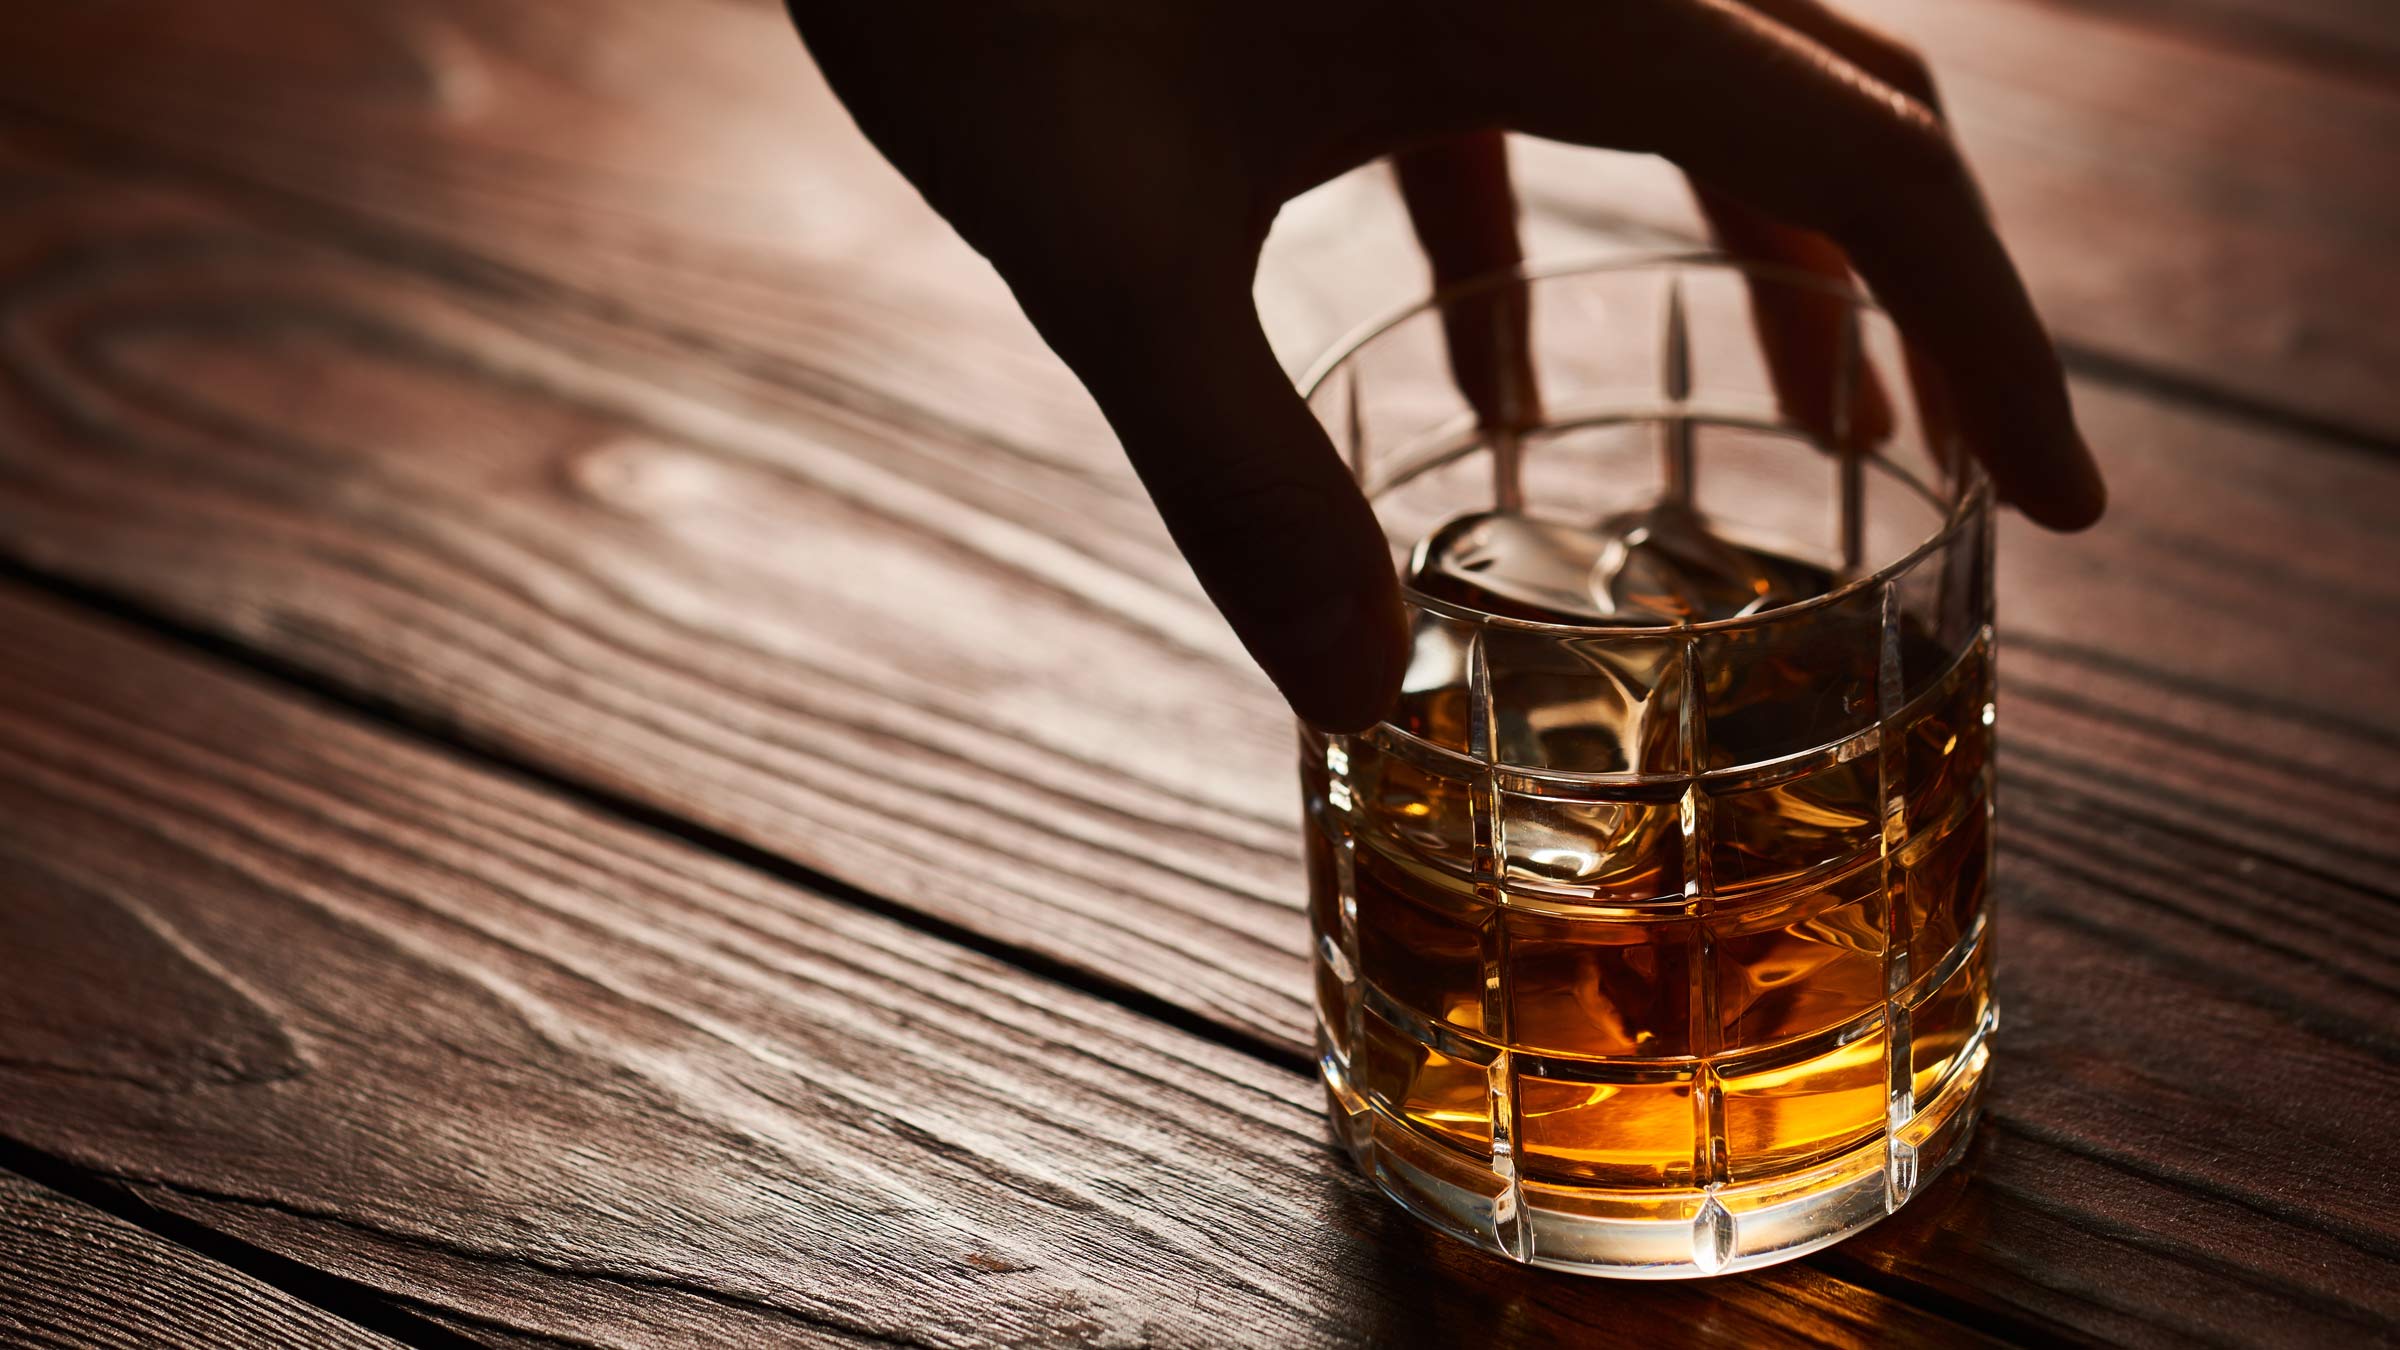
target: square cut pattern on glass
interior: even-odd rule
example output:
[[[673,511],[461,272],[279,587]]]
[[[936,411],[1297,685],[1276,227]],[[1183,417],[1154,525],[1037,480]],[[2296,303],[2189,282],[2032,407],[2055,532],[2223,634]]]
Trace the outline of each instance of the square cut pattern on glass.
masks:
[[[1339,947],[1342,930],[1340,889],[1336,852],[1339,847],[1320,822],[1312,818],[1304,822],[1302,831],[1309,892],[1311,931],[1319,936],[1311,961],[1321,1025],[1331,1046],[1344,1057],[1352,1053],[1348,1040],[1348,1004],[1353,990],[1342,969],[1346,960]]]
[[[1795,902],[1759,912],[1711,919],[1721,1040],[1723,1045],[1753,1047],[1826,1032],[1880,1007],[1886,994],[1883,955],[1887,941],[1887,905],[1879,860],[1870,860]]]
[[[1504,985],[1512,1044],[1538,1053],[1563,1056],[1636,1057],[1678,1056],[1692,1053],[1690,960],[1698,932],[1696,920],[1634,921],[1559,918],[1503,909],[1499,917],[1507,927],[1507,968]]]
[[[1873,1138],[1886,1124],[1885,1088],[1887,1035],[1880,1023],[1854,1040],[1800,1060],[1756,1069],[1727,1065],[1719,1073],[1731,1178],[1736,1183],[1798,1170],[1832,1158]]]
[[[1778,760],[1855,736],[1875,725],[1878,717],[1878,660],[1883,604],[1877,589],[1868,587],[1824,606],[1756,627],[1700,634],[1696,654],[1705,722],[1705,767],[1719,769]]]
[[[1370,1009],[1362,1015],[1363,1047],[1353,1062],[1357,1088],[1388,1112],[1441,1143],[1454,1148],[1488,1155],[1491,1144],[1488,1072],[1484,1066],[1445,1054],[1411,1037]]]
[[[1566,637],[1535,631],[1494,628],[1484,634],[1486,663],[1493,686],[1493,759],[1510,766],[1582,773],[1673,773],[1684,768],[1682,717],[1684,643],[1675,639]]]
[[[1330,780],[1326,759],[1329,747],[1338,744],[1345,748],[1338,753],[1347,756],[1347,738],[1321,739],[1305,728],[1300,739],[1299,772],[1305,817],[1313,822],[1321,820],[1332,807],[1328,799]]]
[[[1357,947],[1359,975],[1404,1009],[1430,1021],[1446,1022],[1470,1033],[1484,1033],[1484,988],[1481,926],[1491,911],[1478,907],[1464,879],[1394,859],[1364,845],[1354,851],[1353,878],[1357,904]]]
[[[1684,901],[1686,874],[1679,791],[1670,788],[1604,801],[1570,800],[1501,791],[1498,835],[1503,883],[1546,892],[1572,892],[1576,898],[1602,906]]]
[[[1930,692],[1925,702],[1913,709],[1902,734],[1907,832],[1912,838],[1936,826],[1943,815],[1980,790],[1982,775],[1991,753],[1992,729],[1984,717],[1992,695],[1990,655],[1985,645],[1976,642],[1949,680]]]
[[[1597,521],[1620,512],[1644,508],[1656,500],[1663,485],[1656,426],[1640,421],[1535,428],[1522,438],[1521,480],[1526,502],[1537,504],[1541,515],[1561,521]]]
[[[1814,441],[1793,432],[1706,423],[1691,428],[1695,444],[1694,504],[1717,532],[1729,539],[1771,541],[1771,552],[1828,558],[1839,548],[1835,511],[1827,507],[1835,498],[1839,459]]]
[[[1347,738],[1349,794],[1355,804],[1353,825],[1363,842],[1373,842],[1382,852],[1411,855],[1453,872],[1471,872],[1474,862],[1473,800],[1477,789],[1470,780],[1419,766],[1399,754],[1378,747],[1372,735]]]
[[[1911,972],[1925,972],[1937,968],[1983,909],[1990,859],[1990,811],[1979,797],[1943,831],[1929,838],[1912,840],[1901,854],[1899,890],[1906,912]]]
[[[1338,934],[1342,931],[1340,888],[1337,855],[1340,846],[1322,821],[1312,818],[1303,821],[1302,832],[1312,929],[1319,933]]]
[[[1520,1124],[1517,1141],[1521,1173],[1527,1180],[1627,1188],[1653,1187],[1692,1180],[1696,1130],[1691,1076],[1669,1075],[1667,1081],[1601,1084],[1558,1080],[1520,1073],[1514,1089]]]
[[[1312,962],[1319,1024],[1327,1045],[1337,1054],[1347,1057],[1353,1053],[1348,1034],[1348,1007],[1349,989],[1331,967],[1323,951],[1315,954]]]
[[[1731,269],[1679,268],[1667,279],[1660,303],[1662,314],[1655,357],[1661,391],[1672,398],[1695,392],[1710,409],[1737,410],[1763,422],[1776,416],[1783,406],[1756,332],[1751,287],[1740,273]],[[1821,451],[1813,452],[1819,459],[1830,458]],[[1822,488],[1811,495],[1822,499]]]
[[[1723,791],[1711,785],[1711,883],[1718,897],[1748,896],[1788,885],[1811,873],[1822,875],[1880,853],[1880,833],[1876,805],[1879,777],[1878,756],[1865,752],[1846,761],[1827,764],[1770,787]]]
[[[1473,626],[1434,612],[1411,607],[1412,649],[1399,700],[1387,721],[1417,737],[1462,754],[1471,751],[1469,675]]]
[[[1904,697],[1913,697],[1931,687],[1992,620],[1991,589],[1986,573],[1988,520],[1969,520],[1956,534],[1894,581],[1900,609]]]
[[[1981,1021],[1989,1001],[1988,970],[1989,943],[1979,945],[1946,980],[1926,993],[1911,1013],[1911,1084],[1915,1102],[1921,1108],[1929,1101],[1952,1070]]]

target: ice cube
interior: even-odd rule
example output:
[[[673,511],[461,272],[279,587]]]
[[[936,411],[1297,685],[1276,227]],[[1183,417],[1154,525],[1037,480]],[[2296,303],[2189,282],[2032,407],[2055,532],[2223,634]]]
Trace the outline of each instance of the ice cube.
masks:
[[[1412,560],[1411,583],[1424,592],[1468,607],[1539,621],[1598,626],[1654,626],[1740,617],[1823,593],[1833,580],[1824,569],[1730,541],[1713,531],[1697,512],[1681,502],[1665,501],[1585,526],[1508,513],[1476,512],[1454,518],[1421,541]]]

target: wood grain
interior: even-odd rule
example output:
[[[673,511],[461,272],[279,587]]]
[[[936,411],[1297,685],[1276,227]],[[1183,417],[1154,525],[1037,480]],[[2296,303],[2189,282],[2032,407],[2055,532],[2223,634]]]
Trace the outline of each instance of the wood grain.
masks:
[[[921,427],[902,430],[795,397],[771,382],[704,384],[711,367],[564,313],[479,296],[243,225],[183,194],[62,187],[0,247],[0,334],[21,396],[0,404],[17,491],[0,503],[0,541],[36,567],[115,588],[425,719],[935,915],[1301,1049],[1310,1020],[1299,993],[1288,734],[1273,702],[1145,519],[1116,530],[1093,492]],[[2396,789],[2393,764],[2348,727],[2390,736],[2389,650],[2348,638],[2360,616],[2393,611],[2395,580],[2374,562],[2391,520],[2388,468],[2288,441],[2272,444],[2153,404],[2103,395],[2093,406],[2126,500],[2103,533],[2063,544],[2011,533],[2003,559],[2008,625],[2062,699],[2159,708],[2147,731],[2103,712],[2136,798],[2176,765],[2182,815],[2313,826],[2304,834],[2255,831],[2253,847],[2340,867],[2306,846],[2328,830],[2373,884],[2392,875],[2374,809]],[[2064,712],[2011,741],[2089,762],[2089,732]],[[2263,789],[2241,746],[2307,746],[2302,766]],[[2327,803],[2313,775],[2338,768],[2368,795]],[[2335,724],[2291,728],[2274,705],[2325,709]]]
[[[997,281],[862,143],[792,40],[779,6],[754,0],[703,0],[668,11],[619,0],[536,7],[425,0],[353,10],[278,0],[230,0],[207,11],[143,0],[102,9],[0,14],[0,66],[11,105],[109,135],[198,172],[266,187],[312,212],[404,228],[411,246],[475,259],[497,283],[559,291],[596,307],[633,312],[787,380],[872,405],[897,397],[1034,455],[1106,465],[1113,451],[1088,403],[1034,342]],[[1862,0],[1849,7],[1922,45],[1943,76],[1951,110],[2047,316],[2111,377],[2200,387],[2389,444],[2400,437],[2400,397],[2387,377],[2400,345],[2380,316],[2400,307],[2400,275],[2385,244],[2400,228],[2400,106],[2386,82],[2327,78],[2319,67],[2044,0]],[[1520,176],[1535,214],[1679,240],[1695,225],[1681,180],[1653,161],[1527,145]],[[1312,291],[1332,272],[1368,294],[1338,325],[1418,290],[1419,270],[1307,250],[1308,266],[1270,269],[1267,288]],[[1353,176],[1373,219],[1343,209],[1328,229],[1398,228],[1398,212],[1377,172]],[[1281,333],[1291,347],[1316,347],[1329,331]],[[937,323],[943,344],[913,341]]]
[[[153,198],[112,227],[109,198],[67,195],[41,228],[30,214],[1,250],[64,268],[80,319],[36,298],[1,338],[27,399],[10,400],[4,464],[24,559],[139,592],[152,517],[119,494],[151,469],[197,525],[219,504],[251,522],[224,534],[222,517],[173,549],[237,550],[188,574],[211,593],[171,602],[203,626],[272,647],[346,685],[423,710],[430,685],[466,681],[507,701],[430,713],[494,743],[540,742],[549,768],[672,811],[738,836],[955,923],[1036,943],[1057,959],[1126,978],[1233,1024],[1270,1023],[1296,1047],[1308,1018],[1294,990],[1290,730],[1161,539],[1093,531],[1095,494],[957,442],[796,399],[745,407],[602,371],[576,351],[610,335],[572,325],[540,346],[412,276],[209,223],[182,197]],[[165,399],[41,395],[88,383],[85,339],[58,340],[57,322],[82,329],[107,291],[165,269],[198,286],[175,306],[206,329],[139,321]],[[377,641],[353,643],[355,612],[310,614],[286,604],[297,558],[335,562],[338,594],[367,601]],[[674,766],[697,759],[725,772],[703,787]],[[428,321],[397,328],[377,314],[397,303]],[[69,443],[114,446],[99,459],[46,451]],[[621,353],[654,372],[667,352]]]
[[[2382,317],[2400,303],[2400,269],[2375,241],[2400,236],[2400,101],[2393,80],[2329,79],[2318,66],[2281,61],[2251,45],[2217,45],[2065,6],[1985,0],[1858,0],[1843,7],[1917,43],[1938,74],[1950,119],[1982,179],[1998,223],[2072,363],[2119,381],[2221,395],[2237,407],[2285,412],[2388,448],[2400,439],[2399,336]],[[1687,189],[1663,164],[1526,143],[1521,178],[1531,207],[1607,226],[1639,225],[1672,240],[1698,236]]]
[[[927,421],[895,426],[540,297],[495,294],[409,258],[331,247],[185,189],[24,153],[13,164],[21,209],[1,244],[0,550],[33,572],[103,589],[400,715],[849,883],[966,937],[1122,987],[1292,1063],[1306,1027],[1283,721],[1140,517],[1102,510],[1111,493],[1073,472],[1008,461]],[[2007,553],[2005,988],[2011,1016],[1991,1138],[1951,1207],[1915,1209],[1824,1267],[2010,1331],[2176,1344],[2223,1334],[2202,1291],[2229,1284],[2244,1337],[2293,1345],[2358,1333],[2393,1318],[2394,1054],[2392,716],[2381,693],[2391,651],[2359,636],[2360,615],[2390,612],[2391,465],[2106,391],[2086,390],[2113,474],[2139,485],[2100,535]],[[374,1246],[393,1279],[421,1253]],[[2338,1084],[2339,1111],[2294,1082]]]
[[[2283,59],[2305,62],[2338,79],[2389,80],[2400,58],[2400,12],[2380,0],[2047,0],[2132,24],[2184,35],[2220,47],[2264,49]]]
[[[11,903],[0,911],[0,1132],[117,1180],[158,1208],[379,1289],[478,1338],[657,1344],[1161,1345],[1561,1344],[1594,1333],[1723,1345],[1954,1344],[1974,1333],[1807,1267],[1699,1287],[1639,1288],[1525,1272],[1428,1236],[1369,1192],[1324,1139],[1315,1083],[420,747],[0,586],[0,877]]]
[[[0,1342],[22,1347],[196,1347],[254,1344],[352,1349],[396,1344],[102,1212],[10,1174],[0,1173]]]
[[[450,734],[845,880],[976,941],[1110,981],[1289,1060],[1304,1029],[1282,722],[1162,542],[1096,418],[1015,317],[997,283],[864,151],[763,5],[556,10],[429,4],[326,11],[251,0],[207,20],[142,5],[10,24],[8,98],[141,149],[100,169],[45,149],[12,159],[0,315],[10,391],[0,412],[0,549],[32,571],[104,588]],[[1886,1],[1866,7],[1927,45],[2049,313],[2108,384],[2079,390],[2121,503],[2108,533],[2060,547],[2008,540],[2006,1055],[1991,1128],[1970,1176],[1820,1267],[1718,1305],[1556,1304],[1546,1284],[1462,1304],[1453,1323],[1371,1315],[1354,1334],[1638,1325],[1737,1340],[1871,1335],[1891,1313],[1840,1276],[2026,1336],[2308,1344],[2388,1330],[2392,1307],[2394,756],[2387,465],[2155,398],[2182,387],[2361,441],[2393,436],[2391,100],[2302,63],[2058,6]],[[859,1313],[838,1291],[899,1289],[963,1311],[928,1337],[1045,1339],[1095,1330],[1167,1340],[1204,1326],[1326,1338],[1338,1299],[1235,1294],[1227,1322],[1142,1325],[1151,1300],[1184,1309],[1229,1276],[1173,1224],[1171,1275],[1127,1283],[993,1271],[1036,1292],[997,1311],[952,1292],[965,1269],[890,1256],[779,1265],[775,1241],[832,1246],[838,1221],[919,1237],[888,1205],[811,1216],[781,1157],[700,1177],[733,1151],[630,1083],[746,1083],[747,1064],[635,1021],[656,1058],[588,1093],[557,1086],[547,1045],[488,1073],[449,1047],[399,1046],[398,1083],[445,1075],[529,1109],[534,1124],[488,1153],[414,1121],[351,1060],[335,1096],[288,1120],[229,1105],[202,1130],[88,1160],[146,1170],[163,1202],[293,1251],[332,1242],[344,1269],[398,1292],[433,1284],[478,1335],[688,1327],[695,1338],[814,1317],[819,1338],[924,1335]],[[278,1071],[281,1027],[107,917],[68,969],[153,968],[172,1030],[86,1006],[13,1023],[51,1061],[230,1098],[303,1090],[207,1076]],[[314,912],[342,971],[368,971],[468,930],[446,902],[486,891],[368,849],[409,883],[337,903],[367,862],[319,863],[297,901],[234,907],[259,864],[208,834],[179,853],[102,874],[281,930]],[[1411,285],[1414,265],[1381,182],[1359,175],[1293,209],[1264,296],[1294,352]],[[1526,172],[1542,248],[1588,250],[1688,229],[1680,185],[1640,165],[1537,151]],[[688,1146],[694,1169],[657,1178],[716,1224],[655,1237],[613,1212],[547,1245],[512,1224],[652,1201],[648,1171],[585,1196],[521,1168],[569,1131],[560,1118]],[[487,968],[579,1010],[625,958],[603,943],[571,977],[533,963],[558,925],[524,920],[460,975],[425,976],[439,1003],[476,1010]],[[361,1219],[355,1179],[254,1154],[258,1120],[287,1155],[334,1137],[391,1196]],[[1439,1248],[1376,1278],[1393,1309],[1426,1277],[1476,1283],[1487,1269]],[[1240,1196],[1196,1213],[1228,1233],[1311,1220]],[[1044,1217],[1036,1239],[1123,1260],[1129,1246]],[[683,1018],[680,965],[628,966]],[[1304,1117],[1304,1087],[1235,1059],[1268,1096]],[[353,1017],[334,1037],[385,1063],[382,1025]],[[1180,1197],[1189,1154],[1130,1173]],[[614,1010],[568,1028],[615,1053]],[[388,829],[374,813],[339,817],[346,839]],[[1286,1278],[1319,1252],[1267,1247]],[[1397,1223],[1355,1196],[1344,1223]]]
[[[1104,421],[1023,320],[1004,286],[861,137],[820,79],[774,0],[700,0],[666,9],[632,0],[529,6],[438,0],[349,9],[275,0],[231,0],[206,16],[160,0],[139,0],[109,15],[67,11],[48,19],[0,12],[0,99],[63,125],[101,128],[132,152],[212,181],[248,184],[326,226],[369,221],[388,227],[379,244],[451,269],[503,293],[531,293],[612,315],[642,314],[675,345],[709,349],[719,360],[879,416],[899,397],[1001,453],[1107,472],[1110,486],[1127,482]]]

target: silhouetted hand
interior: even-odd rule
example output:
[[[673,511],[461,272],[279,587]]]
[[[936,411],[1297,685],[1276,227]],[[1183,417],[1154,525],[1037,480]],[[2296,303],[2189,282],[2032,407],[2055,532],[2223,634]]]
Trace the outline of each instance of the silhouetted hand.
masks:
[[[1032,322],[1092,392],[1202,585],[1299,714],[1328,730],[1365,726],[1391,704],[1407,656],[1396,579],[1372,512],[1269,349],[1250,296],[1257,256],[1272,216],[1294,194],[1395,150],[1413,218],[1439,280],[1459,279],[1518,259],[1500,129],[1669,157],[1693,178],[1718,239],[1730,250],[1839,276],[1855,266],[1927,368],[1917,372],[2007,499],[2041,523],[2075,529],[2099,517],[2105,491],[2075,427],[2058,360],[1939,117],[1922,63],[1904,48],[1804,0],[791,0],[796,22],[831,84],[869,137],[1007,281]],[[1760,334],[1789,411],[1819,422],[1838,308],[1801,301],[1758,309]],[[1477,409],[1495,419],[1523,381],[1508,334],[1452,328],[1454,366]],[[1854,424],[1891,417],[1881,393],[1862,387]]]

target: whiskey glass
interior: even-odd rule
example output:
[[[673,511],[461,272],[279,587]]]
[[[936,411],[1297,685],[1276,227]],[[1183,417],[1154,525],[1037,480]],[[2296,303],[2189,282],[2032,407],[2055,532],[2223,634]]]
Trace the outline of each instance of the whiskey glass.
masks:
[[[1364,733],[1300,736],[1320,1056],[1335,1132],[1382,1191],[1440,1231],[1523,1263],[1601,1275],[1666,1279],[1755,1269],[1833,1243],[1896,1210],[1962,1151],[1972,1130],[1998,1016],[1990,990],[1994,684],[1991,487],[1913,402],[1897,330],[1855,291],[1807,275],[1692,255],[1509,273],[1459,287],[1359,331],[1303,378],[1303,392],[1372,501],[1402,566],[1413,650],[1398,708]],[[1486,426],[1450,374],[1444,328],[1524,313],[1533,384],[1504,430]],[[1779,303],[1839,317],[1818,393],[1762,357],[1751,308]]]

